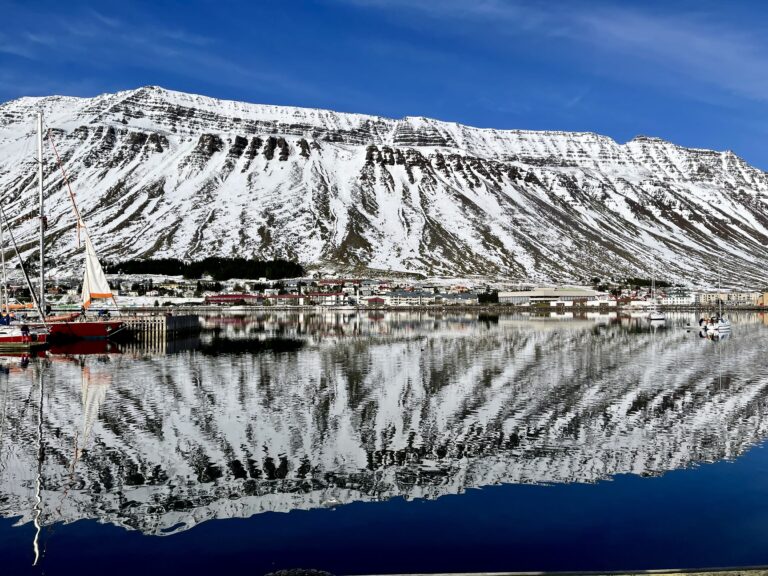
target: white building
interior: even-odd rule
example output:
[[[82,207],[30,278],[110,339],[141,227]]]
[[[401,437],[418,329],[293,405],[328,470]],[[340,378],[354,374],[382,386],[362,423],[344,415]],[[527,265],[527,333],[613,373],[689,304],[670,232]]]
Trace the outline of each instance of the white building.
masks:
[[[659,298],[659,303],[664,306],[692,306],[696,304],[696,296],[688,290],[682,287],[674,287],[666,290],[663,297]]]
[[[419,306],[433,304],[435,301],[435,294],[431,292],[394,290],[384,298],[387,298],[391,306]]]
[[[588,302],[597,300],[597,292],[591,289],[575,287],[546,287],[514,292],[499,292],[499,303],[505,304],[524,305],[534,305],[538,303],[542,303],[552,305],[556,302],[569,302],[583,304]]]

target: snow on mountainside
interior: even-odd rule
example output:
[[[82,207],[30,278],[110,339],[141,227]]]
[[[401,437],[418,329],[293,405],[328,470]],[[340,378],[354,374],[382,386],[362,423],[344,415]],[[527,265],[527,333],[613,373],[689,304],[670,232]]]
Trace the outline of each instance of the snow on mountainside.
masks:
[[[666,277],[702,283],[722,256],[728,282],[761,286],[768,277],[768,176],[729,152],[688,149],[654,138],[639,137],[623,145],[597,134],[480,129],[418,117],[395,119],[328,111],[230,102],[149,87],[86,99],[66,97],[23,98],[0,105],[0,189],[27,250],[33,250],[35,218],[34,113],[43,109],[99,251],[107,259],[171,256],[185,258],[236,254],[260,258],[283,257],[339,269],[371,269],[442,274],[490,274],[519,279],[554,280],[630,274],[648,276],[653,268]],[[63,266],[76,248],[72,216],[62,179],[48,149],[45,169],[51,264]]]

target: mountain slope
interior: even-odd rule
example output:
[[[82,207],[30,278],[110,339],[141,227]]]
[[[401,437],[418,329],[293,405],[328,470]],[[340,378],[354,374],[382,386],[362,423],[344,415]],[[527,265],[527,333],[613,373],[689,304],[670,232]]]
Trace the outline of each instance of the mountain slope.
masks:
[[[33,249],[35,204],[34,113],[42,107],[99,250],[108,259],[160,256],[195,258],[213,254],[295,258],[308,265],[450,274],[491,274],[520,279],[558,280],[617,275],[648,275],[655,267],[666,277],[697,282],[711,278],[719,255],[730,281],[750,285],[765,283],[768,254],[768,176],[729,152],[688,149],[643,136],[622,145],[598,134],[480,129],[423,118],[392,119],[319,110],[244,104],[147,87],[88,99],[62,97],[24,98],[0,105],[0,186],[13,217],[19,220],[17,235]],[[76,248],[71,211],[60,174],[48,150],[45,166],[51,264],[72,266],[70,256]]]

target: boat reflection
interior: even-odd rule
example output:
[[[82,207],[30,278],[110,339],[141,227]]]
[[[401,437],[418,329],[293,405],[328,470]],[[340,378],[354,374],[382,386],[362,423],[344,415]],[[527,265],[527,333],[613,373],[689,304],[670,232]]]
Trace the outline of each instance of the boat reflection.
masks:
[[[51,344],[48,350],[49,355],[58,356],[100,355],[103,354],[118,354],[122,352],[121,348],[117,343],[107,340],[80,340]]]

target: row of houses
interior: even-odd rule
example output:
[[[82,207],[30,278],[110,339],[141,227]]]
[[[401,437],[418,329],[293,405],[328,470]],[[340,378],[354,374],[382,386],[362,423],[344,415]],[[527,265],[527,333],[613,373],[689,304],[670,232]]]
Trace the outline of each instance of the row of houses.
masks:
[[[636,296],[617,297],[591,289],[579,287],[541,287],[511,292],[499,292],[498,299],[501,304],[524,306],[546,305],[567,307],[576,305],[606,307],[614,307],[619,304],[632,307],[643,307],[655,305],[670,306],[715,306],[722,302],[725,307],[760,307],[768,305],[768,292],[746,291],[694,292],[678,288],[671,289],[661,295],[640,297]]]
[[[697,292],[676,289],[668,292],[656,298],[656,302],[664,306],[699,306],[706,307],[717,306],[721,301],[725,307],[762,307],[768,303],[768,293],[757,291],[731,291]]]
[[[439,305],[478,305],[478,292],[439,292],[428,290],[393,288],[383,288],[379,288],[363,294],[346,290],[326,291],[301,291],[281,293],[274,289],[266,289],[258,293],[223,292],[205,295],[204,303],[212,305],[249,304],[253,305],[296,306],[314,305],[327,306],[409,307]],[[746,307],[765,306],[768,302],[768,293],[758,292],[690,292],[678,289],[671,290],[657,297],[617,297],[585,287],[541,287],[524,290],[498,292],[498,302],[505,305],[570,307],[579,306],[602,308],[614,308],[620,305],[640,308],[654,305],[673,306],[716,306],[721,300],[726,307]]]
[[[341,306],[350,304],[348,295],[342,292],[316,292],[312,293],[288,293],[284,294],[270,293],[222,293],[205,295],[204,304],[215,305],[234,305],[238,304],[253,305],[295,306],[314,305]]]
[[[205,305],[232,305],[236,304],[274,306],[303,306],[307,305],[328,306],[353,306],[362,305],[372,307],[405,307],[435,305],[472,305],[478,303],[478,296],[474,293],[459,293],[455,294],[418,291],[395,290],[377,295],[364,297],[356,297],[344,292],[316,292],[281,294],[259,293],[254,294],[246,293],[223,293],[207,295],[204,300]]]

